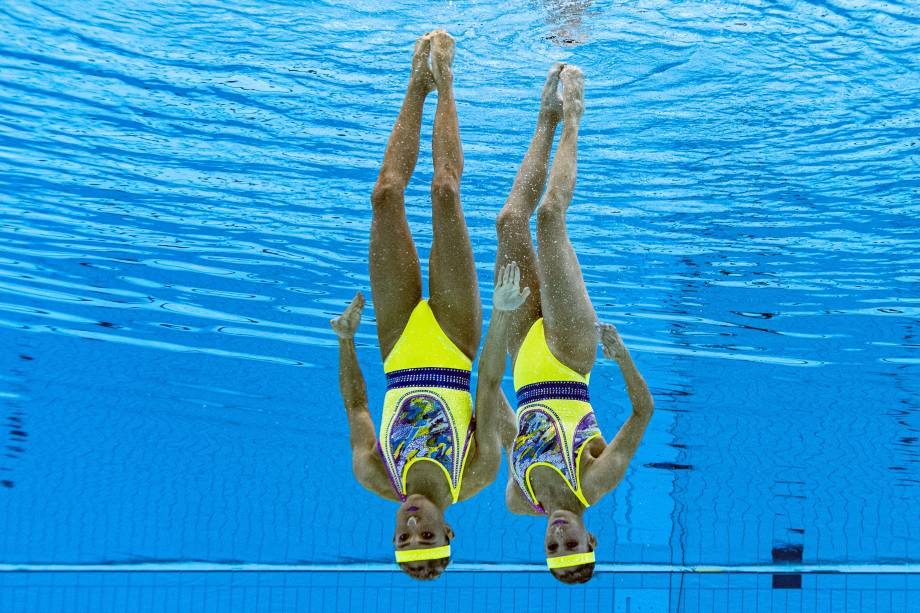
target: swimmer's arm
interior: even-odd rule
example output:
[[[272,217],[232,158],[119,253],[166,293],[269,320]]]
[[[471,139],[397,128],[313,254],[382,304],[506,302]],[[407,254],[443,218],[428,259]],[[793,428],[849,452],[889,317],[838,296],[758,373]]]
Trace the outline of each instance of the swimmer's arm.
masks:
[[[495,448],[499,464],[502,447],[509,448],[516,434],[515,415],[501,387],[507,364],[507,340],[514,311],[520,307],[530,295],[530,287],[520,288],[521,274],[517,263],[511,262],[502,267],[497,274],[495,288],[493,295],[493,312],[483,349],[479,359],[476,408],[478,421],[483,424],[483,428],[490,436],[489,444]]]
[[[339,338],[339,384],[341,395],[351,423],[351,416],[354,411],[367,412],[369,417],[367,394],[365,381],[358,361],[353,337],[349,338]],[[356,440],[361,440],[365,433],[363,428],[356,429],[352,425],[351,436],[352,446],[354,447]],[[374,437],[373,425],[371,422],[371,436]]]
[[[654,403],[646,383],[636,367],[628,350],[614,327],[608,324],[601,324],[600,329],[604,355],[616,361],[626,382],[627,390],[632,406],[632,413],[614,438],[590,466],[585,477],[585,486],[588,497],[593,502],[617,486],[624,476],[630,461],[636,452],[654,410]]]
[[[479,361],[477,380],[477,399],[476,403],[477,423],[483,423],[482,429],[488,431],[491,437],[489,443],[496,446],[499,464],[502,449],[510,447],[516,433],[515,415],[501,386],[507,363],[507,341],[512,315],[511,311],[496,309],[493,314]]]
[[[356,354],[354,338],[361,321],[361,314],[365,304],[363,294],[359,291],[339,317],[330,320],[330,324],[339,341],[339,382],[341,394],[350,419],[352,448],[354,449],[356,441],[366,441],[366,432],[363,424],[353,423],[352,412],[368,412],[368,403],[365,383]],[[372,423],[368,414],[371,440],[375,440]]]
[[[502,442],[513,436],[513,415],[501,389],[501,382],[505,372],[507,357],[507,337],[513,311],[522,305],[531,292],[529,288],[520,289],[520,270],[516,263],[512,262],[503,266],[496,276],[493,297],[493,311],[482,353],[479,358],[476,403],[476,430],[474,434],[476,446],[476,455],[470,458],[469,473],[464,475],[464,486],[461,491],[461,499],[470,497],[495,480],[501,460]]]
[[[507,427],[505,416],[507,402],[501,389],[501,383],[506,366],[507,336],[511,315],[510,311],[493,310],[493,312],[483,349],[479,358],[475,409],[476,417],[476,429],[473,435],[476,443],[475,454],[470,460],[464,474],[463,486],[460,498],[464,499],[470,497],[495,480],[501,460],[502,440]]]
[[[361,311],[364,305],[363,296],[359,291],[341,316],[329,321],[339,340],[339,384],[348,420],[353,470],[358,482],[370,491],[390,500],[398,499],[389,482],[389,478],[376,447],[376,430],[369,410],[365,381],[358,362],[354,339],[354,335],[360,322]]]
[[[353,472],[359,483],[370,491],[386,499],[398,501],[376,446],[377,442],[375,427],[368,406],[365,383],[358,362],[353,339],[339,338],[340,356],[340,387],[346,410],[349,425]]]

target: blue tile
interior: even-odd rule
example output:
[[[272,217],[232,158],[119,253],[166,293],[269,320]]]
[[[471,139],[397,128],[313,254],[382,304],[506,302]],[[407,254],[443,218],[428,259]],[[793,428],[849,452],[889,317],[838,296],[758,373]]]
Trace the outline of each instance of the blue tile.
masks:
[[[714,601],[713,590],[704,588],[697,590],[697,596],[696,601],[693,605],[696,611],[703,612],[714,611]]]
[[[613,610],[616,613],[634,613],[642,611],[666,611],[668,606],[669,600],[667,593],[656,590],[626,589],[622,589],[616,591]],[[601,611],[610,609],[600,609]]]
[[[787,613],[800,613],[806,610],[804,606],[805,598],[805,593],[801,590],[786,590],[774,592],[774,602],[781,600],[783,604],[783,608],[774,610],[781,610]]]
[[[699,579],[699,584],[701,588],[710,589],[726,589],[728,586],[731,579],[731,575],[727,573],[703,573],[698,575]]]
[[[830,609],[828,609],[836,613],[845,611],[846,601],[846,594],[845,590],[839,589],[830,589],[825,591],[829,598],[828,598]]]
[[[816,583],[816,587],[821,590],[836,589],[845,589],[847,584],[847,577],[844,575],[833,573],[831,574],[819,574],[815,575]]]
[[[713,590],[713,598],[712,596],[713,606],[712,610],[719,612],[732,610],[729,607],[729,595],[732,589],[726,586],[724,589],[719,589]]]
[[[746,604],[752,601],[752,597],[746,596],[753,590],[742,588],[734,588],[726,591],[727,601],[727,606],[721,610],[728,611],[747,611]]]
[[[637,573],[618,573],[614,575],[613,584],[615,589],[631,589],[644,587],[644,575]]]
[[[904,611],[908,611],[908,602],[913,606],[920,600],[920,594],[903,591],[891,591],[889,594],[890,598],[889,601],[890,611],[893,613]]]
[[[751,574],[739,573],[728,575],[727,586],[731,589],[757,589],[759,584],[757,575]]]
[[[865,613],[865,610],[863,606],[863,590],[848,590],[844,594],[845,605],[844,609],[845,613]]]
[[[773,611],[773,606],[774,592],[771,587],[765,589],[759,588],[754,595],[754,601],[758,611]],[[769,576],[765,579],[769,580]]]
[[[807,610],[816,613],[828,613],[833,609],[831,608],[832,600],[831,591],[816,588],[812,591],[809,591],[805,600],[807,606]]]
[[[875,590],[877,587],[877,575],[863,574],[849,574],[845,576],[846,582],[846,589],[851,590],[857,590],[861,591],[868,590]]]

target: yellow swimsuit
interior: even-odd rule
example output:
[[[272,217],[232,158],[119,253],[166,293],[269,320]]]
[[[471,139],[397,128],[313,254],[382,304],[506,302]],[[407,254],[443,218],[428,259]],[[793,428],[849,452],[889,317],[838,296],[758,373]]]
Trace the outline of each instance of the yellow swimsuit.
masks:
[[[601,435],[590,403],[587,384],[590,375],[583,376],[562,363],[551,353],[545,338],[543,317],[532,325],[519,350],[514,368],[514,382],[518,400],[517,421],[518,431],[511,453],[511,471],[525,497],[536,510],[544,512],[530,484],[530,470],[539,465],[550,467],[558,473],[582,504],[589,506],[581,487],[579,469],[582,452],[589,441]]]
[[[383,365],[388,381],[378,442],[378,447],[395,490],[401,499],[406,499],[406,476],[411,465],[419,461],[428,461],[440,466],[446,476],[454,503],[458,500],[470,436],[474,428],[472,402],[470,391],[471,360],[448,338],[436,320],[427,300],[423,300],[415,307],[403,332]]]

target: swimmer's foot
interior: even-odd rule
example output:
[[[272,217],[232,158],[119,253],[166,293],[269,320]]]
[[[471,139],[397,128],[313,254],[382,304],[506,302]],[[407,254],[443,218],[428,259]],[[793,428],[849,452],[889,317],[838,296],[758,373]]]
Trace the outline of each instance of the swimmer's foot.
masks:
[[[454,57],[455,43],[453,37],[444,30],[435,30],[430,33],[431,41],[431,72],[437,87],[439,91],[452,86],[453,77],[452,68],[452,62]]]
[[[432,32],[419,37],[416,41],[412,63],[412,71],[410,79],[410,86],[414,86],[418,88],[425,94],[431,92],[435,87],[435,81],[428,62],[431,50],[431,40]]]
[[[582,72],[577,66],[571,65],[565,65],[561,72],[560,78],[563,88],[562,98],[563,116],[565,122],[578,122],[584,111],[584,77]]]
[[[540,113],[547,119],[557,123],[562,119],[563,107],[563,100],[559,91],[560,79],[560,74],[563,70],[565,64],[559,63],[555,63],[550,70],[547,76],[541,96],[541,106]]]

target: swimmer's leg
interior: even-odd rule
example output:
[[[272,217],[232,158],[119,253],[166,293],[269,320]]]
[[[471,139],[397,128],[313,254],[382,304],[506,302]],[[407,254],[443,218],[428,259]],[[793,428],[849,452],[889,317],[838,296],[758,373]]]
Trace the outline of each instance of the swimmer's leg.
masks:
[[[475,356],[480,340],[482,320],[480,298],[471,244],[460,201],[459,190],[463,161],[453,87],[452,63],[454,52],[454,41],[447,32],[440,30],[431,33],[431,55],[432,69],[438,92],[438,101],[432,137],[432,153],[434,172],[431,190],[433,237],[429,266],[430,305],[438,321],[450,339],[471,359]]]
[[[537,214],[537,239],[539,254],[542,305],[547,341],[555,356],[568,366],[583,374],[589,372],[596,358],[597,333],[595,328],[596,316],[587,293],[578,259],[567,234],[565,216],[573,195],[577,170],[577,141],[580,119],[584,109],[583,97],[584,77],[577,67],[567,65],[560,76],[563,86],[563,131],[553,160],[546,194]]]
[[[530,220],[545,187],[551,149],[556,127],[562,116],[562,106],[558,91],[559,75],[564,65],[557,63],[550,70],[544,86],[536,128],[509,195],[497,218],[498,249],[496,261],[496,273],[510,261],[517,262],[521,272],[521,287],[530,287],[531,294],[523,305],[513,312],[508,335],[508,349],[513,361],[530,327],[541,315],[540,285],[535,251],[530,231]]]
[[[430,34],[417,39],[413,60],[411,76],[402,106],[389,139],[380,171],[371,198],[373,208],[369,260],[370,276],[381,354],[385,359],[401,334],[413,309],[421,298],[421,274],[418,256],[406,217],[404,205],[405,188],[414,170],[418,157],[421,120],[425,98],[434,85],[428,66]]]

